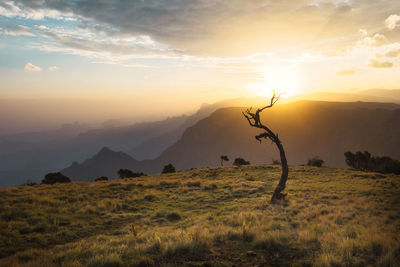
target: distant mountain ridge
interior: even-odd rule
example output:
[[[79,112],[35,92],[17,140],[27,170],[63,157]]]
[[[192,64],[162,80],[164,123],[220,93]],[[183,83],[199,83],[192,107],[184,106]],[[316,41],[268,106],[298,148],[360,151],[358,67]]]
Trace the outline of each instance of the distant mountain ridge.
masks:
[[[160,121],[139,123],[120,127],[118,122],[112,121],[106,123],[104,128],[85,131],[79,133],[78,127],[70,127],[69,133],[61,138],[54,138],[56,131],[45,133],[36,133],[25,135],[15,135],[9,140],[0,142],[0,187],[21,184],[28,179],[40,181],[46,173],[59,170],[75,161],[81,162],[98,152],[101,148],[105,146],[114,151],[120,151],[126,153],[140,162],[141,169],[151,172],[158,172],[166,158],[162,155],[172,146],[179,141],[185,132],[187,130],[201,120],[211,115],[215,110],[226,107],[244,107],[261,105],[266,102],[265,97],[255,97],[251,98],[241,98],[224,100],[213,104],[204,104],[196,113],[189,116],[185,115],[165,119]],[[400,103],[400,90],[391,90],[373,89],[350,94],[337,94],[323,93],[323,95],[314,94],[314,98],[325,100],[335,96],[338,101],[358,101],[366,99],[385,102]],[[280,103],[292,103],[295,98],[281,99]],[[184,166],[193,165],[193,160]],[[301,96],[307,100],[309,96]]]
[[[376,155],[385,155],[400,159],[400,129],[400,105],[386,103],[344,102],[299,101],[294,103],[277,105],[263,114],[262,119],[273,131],[279,135],[285,147],[289,163],[297,165],[306,163],[307,159],[314,156],[320,156],[329,166],[338,167],[345,167],[343,152],[349,151],[367,150]],[[219,155],[228,155],[231,160],[237,157],[243,157],[253,163],[270,163],[273,158],[278,159],[278,153],[273,145],[267,141],[260,145],[253,137],[260,132],[251,128],[241,114],[245,107],[219,109],[185,130],[181,138],[174,144],[169,147],[158,157],[153,160],[132,161],[130,166],[135,171],[142,171],[148,173],[156,173],[161,171],[164,165],[171,163],[178,169],[187,169],[219,165]],[[77,167],[68,169],[68,173],[73,179],[82,177],[82,172]]]
[[[400,104],[400,89],[395,89],[391,90],[385,89],[371,89],[369,90],[364,90],[356,92],[347,93],[319,92],[315,92],[311,94],[302,94],[291,97],[284,99],[282,99],[281,103],[288,103],[301,100],[326,101],[339,102],[351,102],[360,101],[364,102],[395,103]]]
[[[134,157],[142,160],[155,158],[161,154],[164,150],[178,140],[187,127],[194,125],[197,121],[208,116],[218,108],[222,107],[240,105],[240,103],[251,103],[255,101],[261,102],[265,100],[259,96],[254,98],[242,98],[226,100],[208,105],[204,105],[194,114],[189,116],[185,115],[165,119],[160,121],[137,123],[132,125],[112,127],[107,127],[99,129],[91,129],[68,139],[58,140],[53,140],[42,142],[8,142],[0,143],[0,187],[20,184],[25,182],[28,178],[39,182],[46,173],[61,169],[75,161],[81,162],[91,156],[105,146],[113,150],[125,152]]]
[[[86,160],[79,165],[76,161],[69,167],[60,171],[65,175],[70,177],[74,177],[75,180],[81,180],[92,181],[96,178],[103,176],[110,178],[117,178],[117,171],[122,168],[135,169],[139,167],[139,162],[127,154],[122,152],[116,152],[104,146],[98,153],[91,158]]]

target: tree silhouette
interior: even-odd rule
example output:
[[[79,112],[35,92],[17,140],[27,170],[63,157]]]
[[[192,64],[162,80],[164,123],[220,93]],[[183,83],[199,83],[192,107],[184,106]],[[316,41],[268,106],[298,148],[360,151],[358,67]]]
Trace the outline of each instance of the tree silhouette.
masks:
[[[141,172],[134,172],[128,169],[120,169],[118,172],[118,174],[121,179],[128,178],[135,178],[143,176],[148,176],[145,173]]]
[[[271,203],[276,203],[285,198],[286,194],[281,193],[285,189],[289,171],[285,152],[283,146],[277,134],[273,133],[267,126],[263,125],[260,119],[260,113],[264,110],[272,107],[279,99],[281,95],[276,95],[275,90],[269,104],[269,105],[259,108],[253,113],[251,107],[244,112],[242,112],[244,116],[247,120],[251,127],[261,128],[265,131],[254,137],[261,143],[262,138],[269,139],[276,145],[280,152],[280,157],[282,169],[282,172],[280,180],[274,191],[274,192],[271,198]]]
[[[102,176],[98,178],[97,178],[94,180],[95,182],[100,181],[107,181],[108,179],[108,177]]]
[[[221,158],[221,166],[223,166],[223,161],[229,161],[229,160],[228,156],[224,155],[221,155],[220,160]]]
[[[249,165],[250,163],[250,162],[245,160],[245,159],[238,157],[240,158],[235,158],[234,163],[233,161],[233,165],[240,167],[240,166],[245,165]]]
[[[162,173],[172,173],[176,172],[176,170],[174,166],[170,163],[170,164],[164,166],[163,171],[162,169]]]
[[[322,167],[323,163],[324,165],[324,160],[320,159],[320,158],[316,156],[314,157],[309,159],[307,163],[308,166]]]
[[[356,170],[365,171],[371,171],[383,173],[389,173],[400,174],[400,162],[391,158],[386,156],[380,157],[378,156],[374,157],[367,151],[363,152],[359,151],[355,153],[349,151],[345,153],[344,152],[346,164],[352,168]]]
[[[52,184],[50,185],[57,183],[70,183],[71,181],[71,180],[60,172],[56,172],[58,173],[50,173],[46,174],[44,179],[42,180],[42,184]]]

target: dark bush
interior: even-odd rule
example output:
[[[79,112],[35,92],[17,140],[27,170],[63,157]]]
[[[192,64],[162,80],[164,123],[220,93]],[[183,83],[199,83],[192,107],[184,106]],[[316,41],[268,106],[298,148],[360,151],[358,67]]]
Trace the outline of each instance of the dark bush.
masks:
[[[233,163],[233,165],[237,166],[248,165],[250,164],[250,162],[245,160],[242,158],[236,158]]]
[[[370,171],[382,173],[389,173],[400,174],[400,162],[391,158],[386,156],[380,157],[374,157],[367,151],[361,152],[359,151],[355,153],[349,152],[344,153],[345,159],[346,164],[350,167],[357,170],[366,171]]]
[[[134,178],[144,176],[148,176],[145,173],[141,172],[134,172],[128,169],[120,169],[118,172],[118,174],[121,179],[128,178]]]
[[[46,174],[44,179],[42,180],[42,184],[47,184],[64,183],[69,183],[72,181],[67,177],[62,174],[63,173],[58,172],[56,173],[50,173]]]
[[[169,182],[161,181],[159,185],[160,188],[174,188],[179,187],[180,183],[178,182]]]
[[[37,184],[38,183],[31,181],[33,180],[28,179],[25,183],[22,184],[22,186],[33,186]]]
[[[204,191],[211,190],[217,189],[217,185],[216,184],[212,184],[208,186],[206,186],[202,189],[206,190]]]
[[[149,201],[154,201],[158,198],[156,196],[152,195],[146,195],[144,198],[144,200]]]
[[[185,184],[189,187],[200,187],[201,185],[202,184],[198,181],[196,182],[189,182]]]
[[[105,181],[109,180],[108,177],[102,176],[100,177],[95,179],[96,183],[98,181]]]
[[[165,217],[170,221],[172,222],[175,221],[179,221],[181,218],[181,216],[177,213],[174,212],[169,214]]]
[[[279,160],[273,159],[272,160],[272,165],[281,165],[281,162]]]
[[[324,165],[324,160],[321,159],[317,157],[316,157],[309,159],[307,163],[308,166],[322,167],[323,163]]]
[[[174,166],[170,163],[170,164],[164,166],[163,171],[162,169],[162,173],[172,173],[176,172],[176,170]]]

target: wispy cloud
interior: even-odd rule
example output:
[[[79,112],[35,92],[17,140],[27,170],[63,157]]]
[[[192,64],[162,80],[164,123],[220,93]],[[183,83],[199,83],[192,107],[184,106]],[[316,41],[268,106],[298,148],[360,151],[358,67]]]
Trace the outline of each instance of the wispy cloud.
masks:
[[[40,72],[42,69],[40,67],[33,64],[29,62],[24,66],[24,70],[30,72]]]
[[[341,76],[353,75],[357,72],[353,69],[343,69],[345,70],[341,70],[336,73],[336,75]]]
[[[5,31],[4,29],[3,34],[13,36],[34,36],[34,35],[28,27],[21,25],[8,25],[5,27]]]
[[[369,65],[370,67],[375,68],[391,68],[393,67],[393,63],[388,61],[380,61],[375,59],[371,59],[373,60],[370,60]]]
[[[77,20],[72,13],[65,10],[63,11],[47,7],[46,9],[45,1],[34,1],[30,0],[23,3],[25,1],[0,1],[0,16],[11,18],[17,17],[18,18],[37,20],[41,20],[45,18],[50,18],[60,20],[68,20],[66,21]]]
[[[388,57],[393,58],[400,57],[400,49],[395,49],[397,50],[392,50],[386,53],[385,56]]]
[[[181,51],[174,50],[165,45],[158,43],[150,37],[143,35],[123,37],[124,36],[112,36],[108,35],[103,32],[97,32],[91,28],[83,28],[71,29],[60,27],[54,27],[52,28],[42,25],[35,28],[44,39],[44,41],[32,45],[32,47],[45,51],[56,52],[60,52],[99,59],[113,63],[126,60],[133,58],[143,58],[155,56],[161,57],[164,56],[174,56],[180,54]]]
[[[182,64],[194,64],[240,72],[254,71],[254,62],[249,63],[249,56],[252,62],[258,57],[258,64],[266,64],[270,58],[261,55],[277,51],[289,51],[283,58],[299,61],[303,52],[313,52],[320,53],[323,61],[325,56],[344,57],[354,50],[362,50],[366,58],[375,57],[379,52],[382,56],[387,53],[391,42],[397,41],[394,32],[388,31],[385,27],[396,29],[399,15],[391,15],[396,8],[400,8],[400,1],[388,0],[388,3],[379,2],[372,4],[368,1],[362,1],[355,4],[351,1],[316,1],[312,4],[306,0],[280,1],[260,1],[234,0],[230,2],[214,0],[183,1],[171,0],[125,1],[106,1],[101,4],[94,4],[91,0],[69,1],[56,0],[50,1],[33,0],[0,1],[0,16],[34,20],[36,25],[31,28],[19,29],[19,35],[35,34],[37,38],[26,46],[43,51],[77,55],[94,59],[95,63],[117,64],[129,67],[148,67],[152,64],[141,64],[141,59],[179,59]],[[63,20],[56,23],[49,23],[44,18]],[[72,19],[76,22],[65,22]],[[339,73],[337,75],[351,75]]]
[[[343,37],[354,35],[359,28],[363,27],[367,30],[374,29],[385,20],[381,15],[400,7],[399,1],[391,0],[379,2],[361,1],[356,5],[351,1],[316,1],[311,6],[308,0],[278,1],[259,1],[237,0],[229,1],[209,0],[187,1],[165,0],[129,1],[104,1],[100,5],[91,0],[71,1],[54,0],[46,1],[19,0],[0,4],[0,15],[11,17],[18,17],[38,20],[48,18],[78,21],[80,25],[76,28],[87,29],[92,32],[102,32],[104,36],[128,40],[144,35],[152,42],[168,47],[169,49],[152,49],[148,52],[158,55],[170,55],[172,51],[180,51],[187,55],[225,57],[244,56],[290,45],[297,45],[307,42],[331,41],[335,38],[338,43],[343,42]],[[91,44],[83,48],[81,43],[77,49],[77,40],[55,40],[68,48],[83,50],[94,48],[90,52],[97,52],[98,45]],[[382,35],[374,35],[367,40],[373,45],[381,45],[385,41]],[[397,15],[387,17],[389,27],[395,27]],[[138,47],[134,53],[141,53]],[[72,33],[69,38],[77,38]],[[150,48],[147,43],[144,48]],[[368,21],[364,19],[367,15]]]
[[[56,66],[51,66],[47,69],[50,71],[57,71],[59,68]]]

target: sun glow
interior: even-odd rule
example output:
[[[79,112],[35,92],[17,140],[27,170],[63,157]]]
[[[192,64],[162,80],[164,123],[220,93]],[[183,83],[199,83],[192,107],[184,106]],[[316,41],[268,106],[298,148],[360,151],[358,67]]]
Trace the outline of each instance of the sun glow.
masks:
[[[259,96],[264,96],[269,97],[274,90],[276,93],[281,95],[286,98],[292,96],[299,94],[302,90],[302,81],[300,73],[296,69],[292,68],[278,67],[265,67],[259,70],[262,76],[255,82],[248,84],[248,88],[255,94]]]

